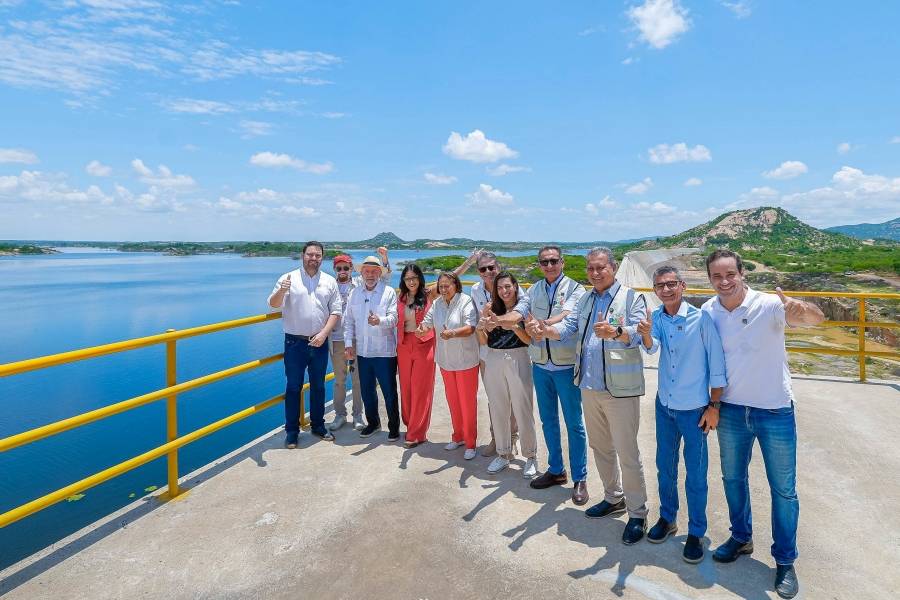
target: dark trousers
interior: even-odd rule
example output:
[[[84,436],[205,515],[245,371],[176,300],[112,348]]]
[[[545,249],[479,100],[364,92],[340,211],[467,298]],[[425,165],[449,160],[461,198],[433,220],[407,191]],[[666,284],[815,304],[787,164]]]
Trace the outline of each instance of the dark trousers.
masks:
[[[307,371],[310,386],[309,403],[310,423],[313,431],[324,432],[325,378],[327,370],[329,347],[327,342],[319,347],[310,346],[307,340],[300,336],[285,334],[284,351],[284,360],[286,380],[285,405],[285,430],[289,433],[299,433],[300,409],[300,392],[304,383],[304,377]]]
[[[364,405],[367,424],[376,427],[380,427],[376,382],[381,389],[385,400],[389,433],[395,434],[399,432],[400,419],[399,415],[396,377],[397,371],[397,357],[368,357],[358,356],[357,360],[361,393]]]

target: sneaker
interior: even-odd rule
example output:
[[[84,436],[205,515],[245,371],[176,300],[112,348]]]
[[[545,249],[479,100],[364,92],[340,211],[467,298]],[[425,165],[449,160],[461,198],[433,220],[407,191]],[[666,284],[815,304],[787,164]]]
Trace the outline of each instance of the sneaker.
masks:
[[[287,432],[285,440],[285,447],[288,449],[296,449],[298,442],[298,432]]]
[[[399,432],[390,432],[388,435],[388,439],[387,437],[388,442],[393,442],[398,441],[400,436]]]
[[[353,428],[358,431],[364,429],[366,425],[361,416],[353,416]]]
[[[464,459],[467,460],[471,460],[475,458],[476,456],[476,450],[473,448],[467,448],[464,453]]]
[[[622,542],[626,545],[633,545],[643,538],[647,530],[646,519],[642,518],[635,518],[631,517],[628,521],[622,535]]]
[[[745,543],[742,543],[731,537],[714,551],[713,558],[716,562],[727,563],[734,562],[741,554],[751,554],[753,551],[753,545],[752,540]]]
[[[448,451],[452,451],[455,450],[463,445],[463,443],[461,442],[451,441],[445,445],[444,449]]]
[[[327,426],[330,431],[336,431],[343,427],[346,422],[346,417],[341,415],[336,415],[331,423]]]
[[[697,536],[689,535],[688,534],[683,553],[683,559],[687,562],[693,564],[700,563],[703,559],[704,553],[701,541]]]
[[[677,524],[669,522],[663,518],[659,518],[657,522],[650,530],[647,536],[648,541],[652,543],[659,544],[665,542],[669,537],[677,532]]]
[[[489,444],[482,447],[481,451],[481,455],[485,457],[493,456],[497,454],[496,447],[496,441],[492,438]]]
[[[366,425],[360,432],[360,437],[365,438],[369,437],[373,435],[381,429],[377,426],[371,425]]]
[[[533,479],[537,474],[537,463],[535,458],[528,458],[526,462],[525,466],[523,470],[523,478],[529,479]]]
[[[776,565],[775,590],[778,595],[782,598],[790,599],[797,595],[799,591],[799,582],[793,565]]]
[[[489,465],[487,471],[492,474],[497,473],[503,470],[509,466],[510,462],[509,460],[501,456],[497,456]]]
[[[320,438],[325,441],[334,441],[335,437],[332,433],[328,431],[324,428],[320,430],[311,430],[312,435]]]
[[[585,512],[585,516],[589,518],[601,518],[606,516],[625,512],[626,508],[624,499],[623,499],[613,505],[605,500],[589,508]]]

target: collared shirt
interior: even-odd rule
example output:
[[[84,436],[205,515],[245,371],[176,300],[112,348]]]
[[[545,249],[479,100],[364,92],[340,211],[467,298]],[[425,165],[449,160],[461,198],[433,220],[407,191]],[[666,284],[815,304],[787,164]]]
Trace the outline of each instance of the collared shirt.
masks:
[[[533,363],[538,367],[548,371],[560,371],[574,368],[570,365],[558,365],[553,362],[553,349],[559,345],[572,342],[565,342],[547,339],[532,343],[536,344],[546,344],[550,358],[546,363],[542,364],[538,363]],[[571,313],[577,305],[579,300],[586,292],[580,284],[565,302],[563,302],[562,311]],[[546,293],[548,298],[548,304],[552,309],[555,301],[557,288],[565,276],[561,273],[553,283],[547,283]],[[533,293],[540,293],[538,285],[532,285],[528,292],[529,299],[533,298]],[[544,315],[536,315],[535,319],[543,319],[548,318]]]
[[[723,344],[728,382],[721,398],[722,402],[765,409],[775,409],[790,406],[793,401],[790,374],[785,347],[784,329],[786,325],[784,306],[776,295],[763,293],[747,288],[743,302],[732,311],[727,311],[716,296],[705,302],[702,309],[710,315],[717,328]]]
[[[352,277],[346,282],[342,283],[339,280],[337,283],[342,301],[343,311],[347,311],[347,302],[351,291],[357,287],[364,286],[364,282],[360,274]],[[343,323],[339,320],[332,332],[329,340],[333,341],[343,342]],[[387,269],[380,279],[386,283],[390,282],[391,271]]]
[[[477,325],[477,317],[475,304],[470,296],[458,292],[448,305],[442,296],[435,299],[425,316],[422,322],[425,326],[434,328],[436,340],[435,361],[443,370],[456,371],[469,369],[479,364],[479,342],[475,334],[464,337],[454,337],[447,340],[441,338],[440,333],[446,329],[455,329],[469,325],[473,327]]]
[[[677,314],[670,316],[661,305],[652,314],[653,323],[651,332],[652,344],[647,353],[652,354],[662,347],[658,371],[658,398],[661,404],[674,410],[693,410],[707,405],[710,399],[709,388],[722,388],[727,386],[724,351],[717,329],[708,313],[682,301]]]
[[[351,290],[348,300],[348,307],[344,314],[344,339],[345,347],[354,347],[357,354],[366,358],[383,357],[393,357],[397,355],[397,322],[398,318],[396,292],[380,279],[373,290],[368,290],[364,284]],[[368,319],[370,311],[381,319],[378,325],[369,324]]]
[[[290,275],[291,285],[281,304],[283,332],[294,335],[314,336],[323,329],[330,315],[340,316],[342,312],[342,304],[336,280],[330,275],[320,271],[310,277],[302,267],[283,275],[279,278],[269,297],[269,303],[280,289],[281,283]]]
[[[487,290],[482,279],[471,286],[471,298],[475,304],[477,318],[479,318],[483,312],[485,307],[491,303],[492,299],[491,293]],[[517,302],[512,311],[518,312],[524,318],[530,313],[529,298],[525,292],[519,286],[517,297]],[[480,346],[479,352],[481,361],[485,360],[488,350],[488,346]]]
[[[633,348],[638,346],[640,339],[636,332],[636,326],[646,315],[646,300],[640,295],[635,296],[629,315],[606,315],[615,296],[622,286],[616,280],[612,286],[601,294],[594,289],[590,292],[593,296],[588,304],[592,311],[581,352],[580,372],[581,376],[579,388],[600,391],[606,390],[605,375],[605,361],[602,348],[606,345],[611,349],[620,348]],[[621,326],[631,336],[628,343],[611,340],[604,340],[596,336],[593,330],[594,324],[598,321],[598,317],[607,317],[607,322],[614,326]],[[579,318],[577,311],[573,311],[561,322],[553,326],[560,333],[561,341],[567,341],[578,334],[578,324]]]

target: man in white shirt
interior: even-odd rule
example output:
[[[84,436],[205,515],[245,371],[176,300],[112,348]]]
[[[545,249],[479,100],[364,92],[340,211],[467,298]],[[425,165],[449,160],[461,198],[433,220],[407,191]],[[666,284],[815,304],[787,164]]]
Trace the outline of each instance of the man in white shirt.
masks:
[[[363,285],[355,288],[350,294],[344,316],[344,330],[345,360],[357,359],[362,399],[365,406],[367,424],[360,432],[360,437],[369,437],[381,429],[376,388],[376,380],[384,396],[388,418],[388,441],[398,441],[400,423],[396,377],[397,369],[397,300],[395,290],[381,280],[383,269],[378,257],[370,256],[363,261],[360,269]]]
[[[285,396],[285,415],[286,447],[295,449],[298,441],[300,413],[300,394],[307,370],[310,387],[309,405],[311,433],[325,440],[334,440],[333,436],[324,426],[325,384],[329,350],[328,337],[341,316],[342,306],[337,284],[333,277],[320,271],[322,261],[324,257],[324,247],[319,241],[309,241],[304,246],[302,253],[302,267],[281,276],[268,299],[269,307],[282,310],[282,321],[285,338],[284,347],[284,362],[287,382]]]
[[[708,275],[717,296],[704,303],[702,310],[711,316],[722,340],[728,384],[722,395],[718,427],[721,469],[731,524],[731,538],[715,550],[713,557],[716,561],[727,563],[753,551],[748,470],[754,444],[757,440],[764,462],[772,500],[772,553],[776,563],[775,590],[783,598],[792,598],[799,592],[799,583],[793,564],[798,555],[796,542],[799,514],[799,504],[796,489],[796,457],[797,435],[790,375],[785,347],[784,326],[814,326],[824,321],[824,313],[814,304],[787,297],[776,287],[777,295],[760,293],[744,285],[742,258],[734,251],[718,249],[706,259]]]

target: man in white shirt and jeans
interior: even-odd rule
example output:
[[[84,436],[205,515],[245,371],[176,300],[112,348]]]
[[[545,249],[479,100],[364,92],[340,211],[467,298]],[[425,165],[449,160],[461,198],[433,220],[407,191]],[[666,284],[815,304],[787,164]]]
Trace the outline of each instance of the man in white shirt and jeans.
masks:
[[[722,395],[718,427],[721,467],[731,526],[731,537],[714,551],[713,560],[727,563],[753,551],[751,510],[748,472],[754,441],[758,441],[764,462],[772,500],[772,553],[776,563],[775,590],[783,598],[793,598],[800,590],[793,564],[798,555],[797,540],[799,505],[796,489],[796,457],[797,435],[790,375],[785,347],[784,326],[815,326],[824,320],[824,313],[814,304],[786,297],[778,287],[775,295],[758,292],[746,286],[743,279],[744,271],[741,257],[733,251],[718,249],[706,259],[708,275],[717,296],[704,303],[702,310],[711,316],[722,341],[728,384]]]
[[[324,425],[325,383],[329,352],[328,337],[342,315],[342,303],[335,278],[320,270],[324,254],[324,247],[319,241],[309,241],[304,245],[302,253],[302,267],[281,276],[267,300],[271,308],[282,310],[282,321],[284,333],[284,362],[287,382],[285,396],[285,415],[286,447],[296,449],[299,431],[300,409],[300,394],[307,370],[310,387],[309,405],[311,433],[325,440],[334,440],[333,436]]]

